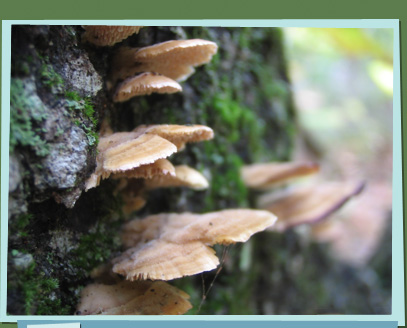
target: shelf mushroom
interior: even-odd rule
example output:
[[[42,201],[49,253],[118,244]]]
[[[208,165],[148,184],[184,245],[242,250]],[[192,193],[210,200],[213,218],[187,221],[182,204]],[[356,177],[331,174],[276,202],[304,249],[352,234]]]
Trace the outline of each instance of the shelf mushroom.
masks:
[[[320,222],[329,216],[340,208],[354,196],[358,195],[364,189],[364,183],[338,182],[326,182],[313,186],[307,186],[299,188],[294,188],[289,190],[285,190],[280,193],[274,193],[262,196],[259,201],[259,207],[267,210],[275,214],[279,219],[276,225],[268,230],[284,231],[295,226],[308,223],[309,224]]]
[[[131,247],[121,255],[113,260],[113,272],[123,275],[129,280],[149,279],[154,280],[170,280],[215,269],[219,263],[214,250],[208,246],[216,244],[228,244],[247,241],[252,235],[273,225],[277,219],[273,214],[267,211],[244,209],[230,209],[201,215],[190,213],[153,215],[140,220],[133,220],[126,225],[123,232],[123,242],[125,247]]]
[[[125,39],[134,33],[138,33],[142,26],[110,26],[90,25],[82,26],[86,29],[83,35],[82,34],[82,39],[95,45],[100,46],[112,46],[117,43]]]
[[[215,42],[199,39],[191,39],[189,40],[172,40],[141,48],[131,48],[125,47],[120,49],[113,59],[111,79],[114,84],[117,80],[122,80],[141,72],[155,72],[166,76],[177,81],[182,81],[187,79],[194,71],[194,67],[202,65],[209,62],[217,51],[218,47]]]
[[[165,76],[156,73],[146,72],[147,73],[142,73],[133,77],[128,78],[118,85],[115,93],[113,97],[113,102],[123,102],[128,100],[134,97],[139,96],[149,95],[153,93],[168,94],[174,93],[182,91],[182,87],[175,81]]]
[[[244,166],[241,170],[241,175],[244,182],[247,187],[262,190],[269,189],[296,178],[307,176],[319,172],[319,165],[311,162],[273,162],[269,163],[260,163]]]
[[[167,140],[156,135],[150,134],[144,134],[140,135],[131,131],[130,133],[120,133],[101,138],[98,147],[97,166],[95,171],[87,181],[85,188],[87,190],[97,186],[100,182],[100,178],[107,178],[113,173],[119,173],[128,170],[132,170],[143,165],[151,164],[160,159],[166,158],[177,151],[176,146]]]
[[[109,285],[95,283],[87,286],[82,290],[80,303],[78,304],[76,314],[81,315],[92,315],[96,314],[107,315],[178,315],[186,313],[192,306],[188,300],[189,295],[175,287],[161,281],[151,282],[153,281],[138,281],[136,282],[122,281],[115,284]]]
[[[111,177],[116,179],[121,178],[126,178],[147,179],[151,179],[158,176],[176,176],[176,169],[169,160],[162,158],[164,159],[159,159],[153,163],[149,164],[142,165],[133,169],[119,172],[111,175]]]
[[[87,181],[85,185],[86,191],[99,185],[101,178],[105,179],[113,175],[113,177],[144,178],[152,178],[155,176],[176,176],[176,170],[170,162],[164,159],[176,152],[188,142],[195,142],[212,139],[214,135],[212,128],[200,125],[183,126],[181,125],[152,125],[150,126],[139,126],[131,132],[120,132],[111,134],[100,139],[98,146],[98,154],[96,160],[97,165],[95,171]],[[203,186],[205,178],[198,179],[199,173],[191,176]],[[179,175],[182,176],[181,169]]]
[[[209,187],[209,183],[205,177],[198,171],[186,165],[180,165],[175,167],[175,171],[173,175],[157,175],[149,179],[145,180],[145,186],[148,190],[160,188],[171,187],[188,187],[192,189],[199,190],[205,189]]]
[[[168,140],[177,146],[178,150],[182,150],[185,146],[186,143],[192,143],[204,141],[208,140],[213,139],[214,133],[212,129],[206,126],[202,125],[176,125],[163,124],[159,125],[142,125],[133,130],[133,132],[140,133],[156,134],[157,135]]]

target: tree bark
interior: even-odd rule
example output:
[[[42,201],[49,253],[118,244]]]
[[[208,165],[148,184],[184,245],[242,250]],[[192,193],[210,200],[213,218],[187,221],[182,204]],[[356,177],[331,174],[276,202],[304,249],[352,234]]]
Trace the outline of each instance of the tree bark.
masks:
[[[283,50],[282,31],[276,28],[156,27],[145,27],[137,34],[112,47],[98,47],[82,41],[83,28],[79,26],[13,26],[12,33],[10,171],[7,310],[9,314],[74,315],[80,291],[90,280],[88,272],[120,252],[119,229],[126,219],[122,211],[123,199],[116,191],[118,181],[105,179],[100,186],[85,192],[84,183],[94,170],[98,134],[102,122],[108,122],[113,131],[129,131],[142,124],[201,124],[209,126],[215,131],[215,140],[191,145],[170,159],[175,164],[187,164],[203,172],[211,183],[207,191],[192,191],[184,188],[160,190],[149,193],[146,206],[132,216],[140,218],[153,213],[190,211],[199,213],[237,207],[254,207],[255,194],[246,189],[239,176],[240,167],[246,163],[289,160],[292,151],[295,132],[295,116]],[[360,273],[332,262],[319,245],[303,241],[295,232],[280,234],[263,232],[255,235],[247,244],[216,248],[219,255],[224,254],[221,271],[182,279],[172,282],[190,294],[194,309],[189,313],[210,314],[305,314],[339,312],[366,313],[380,313],[386,310],[387,294],[381,294],[373,300],[367,296],[370,286],[365,286]],[[142,47],[164,41],[189,38],[202,38],[216,42],[219,47],[218,55],[207,65],[197,68],[195,74],[182,84],[183,92],[179,94],[138,97],[124,103],[113,103],[107,84],[111,58],[120,46]],[[330,297],[346,284],[346,290],[341,300]],[[342,280],[343,274],[351,276],[351,286]],[[210,291],[203,302],[202,288]],[[351,287],[359,287],[359,292],[351,291]],[[343,304],[353,299],[355,304]]]

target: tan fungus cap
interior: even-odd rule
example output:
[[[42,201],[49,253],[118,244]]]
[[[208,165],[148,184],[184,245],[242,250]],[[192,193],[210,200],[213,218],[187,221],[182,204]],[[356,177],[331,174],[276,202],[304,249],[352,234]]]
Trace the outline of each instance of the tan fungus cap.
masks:
[[[176,176],[176,170],[172,163],[166,159],[159,159],[153,163],[149,164],[142,165],[133,169],[128,170],[113,174],[111,178],[135,178],[150,179],[156,176]]]
[[[273,214],[266,211],[242,209],[233,209],[199,215],[191,213],[173,214],[162,214],[150,216],[142,220],[133,220],[126,225],[123,232],[123,239],[125,247],[132,247],[113,261],[113,272],[124,275],[128,280],[143,279],[153,279],[169,280],[214,269],[220,263],[212,249],[207,246],[218,243],[227,244],[246,241],[255,233],[261,231],[274,224],[277,219]]]
[[[305,162],[271,162],[273,163],[255,164],[243,166],[241,170],[241,175],[246,187],[258,189],[266,189],[288,181],[292,179],[301,177],[317,173],[319,170],[319,165],[315,163]]]
[[[153,93],[173,93],[182,91],[182,87],[175,81],[169,78],[159,74],[148,72],[132,77],[128,78],[119,84],[113,97],[113,102],[123,102],[128,100],[136,96],[149,95]]]
[[[103,168],[106,171],[111,172],[115,172],[129,170],[144,165],[153,163],[159,159],[166,158],[177,151],[175,145],[165,139],[155,135],[144,134],[137,138],[120,144],[115,147],[109,149],[104,153]]]
[[[123,79],[140,72],[155,72],[166,76],[177,81],[182,81],[187,79],[194,71],[194,67],[202,65],[209,62],[214,54],[216,54],[218,47],[215,42],[199,39],[192,39],[188,40],[173,40],[138,49],[126,48],[122,48],[115,57],[113,61],[113,80]]]
[[[186,313],[192,307],[188,300],[190,295],[162,281],[153,282],[149,281],[139,281],[135,282],[123,281],[112,285],[94,284],[86,286],[81,293],[81,299],[77,309],[77,314],[84,315],[96,314],[109,315],[178,315]]]
[[[185,244],[177,244],[168,242],[164,240],[153,240],[147,243],[139,245],[126,251],[118,258],[114,260],[113,272],[123,275],[129,280],[142,280],[146,279],[157,280],[169,280],[192,275],[202,272],[215,269],[219,263],[214,250],[200,242],[192,242]]]
[[[168,187],[186,187],[197,190],[202,190],[208,188],[209,184],[206,178],[198,171],[186,165],[180,165],[175,167],[175,171],[173,175],[157,175],[150,178],[145,181],[145,187],[148,189],[154,189]]]
[[[184,147],[186,143],[193,142],[199,142],[208,140],[213,139],[214,135],[213,130],[209,127],[202,125],[174,125],[162,124],[160,125],[142,125],[133,130],[133,132],[140,133],[144,133],[155,134],[168,140],[173,143],[177,146],[178,150],[180,150]]]
[[[125,39],[134,33],[138,33],[142,26],[92,26],[84,26],[85,30],[86,30],[83,35],[82,38],[87,41],[98,46],[112,46],[117,43]]]
[[[279,219],[277,223],[271,230],[283,231],[289,228],[302,224],[319,222],[329,216],[340,208],[350,199],[361,192],[364,187],[364,183],[336,182],[330,182],[313,186],[309,186],[281,192],[270,196],[268,200],[266,195],[260,202],[259,206],[275,214]]]
[[[96,170],[87,181],[85,185],[85,190],[98,186],[101,178],[106,179],[113,173],[122,175],[124,171],[133,171],[128,174],[146,174],[161,170],[161,173],[168,169],[171,175],[172,165],[168,162],[160,162],[156,165],[146,166],[154,163],[160,159],[166,158],[177,151],[177,147],[167,140],[156,135],[150,134],[142,134],[134,132],[120,132],[101,138],[98,147],[99,153],[96,158],[97,164]],[[138,173],[135,169],[142,167]]]

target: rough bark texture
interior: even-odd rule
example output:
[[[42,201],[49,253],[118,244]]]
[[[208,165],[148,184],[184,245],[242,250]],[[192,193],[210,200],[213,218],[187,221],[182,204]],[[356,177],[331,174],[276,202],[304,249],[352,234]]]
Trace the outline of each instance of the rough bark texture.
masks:
[[[111,47],[97,47],[80,41],[83,30],[80,26],[14,26],[12,32],[10,168],[8,271],[8,301],[7,310],[9,314],[74,314],[81,288],[90,282],[89,271],[121,251],[117,233],[125,219],[121,210],[123,202],[120,195],[114,193],[117,181],[105,180],[96,188],[84,193],[84,182],[95,167],[97,136],[101,120],[107,120],[114,131],[128,131],[141,124],[173,123],[178,124],[204,124],[213,128],[216,136],[213,141],[190,145],[183,152],[171,157],[173,163],[187,164],[200,170],[210,181],[210,190],[198,192],[180,188],[153,191],[149,194],[147,206],[133,216],[142,217],[151,213],[193,211],[197,213],[235,207],[251,207],[255,195],[246,189],[239,178],[239,169],[243,163],[289,159],[295,133],[294,116],[282,45],[282,31],[272,28],[253,28],[147,27],[118,45]],[[247,244],[218,248],[219,256],[225,255],[220,274],[208,273],[202,276],[186,278],[173,282],[190,294],[194,308],[190,313],[197,313],[202,298],[202,288],[211,289],[198,314],[304,314],[327,313],[383,313],[389,311],[389,287],[377,280],[389,281],[388,271],[372,278],[372,269],[357,271],[331,261],[322,247],[303,240],[295,233],[278,234],[265,232],[254,236]],[[106,83],[111,55],[123,44],[139,48],[169,39],[203,38],[216,42],[220,48],[210,64],[200,67],[183,85],[183,94],[142,96],[120,104],[113,104]]]

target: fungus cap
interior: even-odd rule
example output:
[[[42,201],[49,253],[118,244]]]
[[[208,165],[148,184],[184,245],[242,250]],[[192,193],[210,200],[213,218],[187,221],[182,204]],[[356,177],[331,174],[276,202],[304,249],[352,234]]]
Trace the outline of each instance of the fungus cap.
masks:
[[[239,209],[208,213],[200,215],[191,213],[173,214],[161,214],[150,216],[142,220],[133,220],[125,226],[122,237],[125,247],[131,247],[119,257],[113,260],[113,272],[123,275],[129,280],[146,279],[155,279],[168,280],[215,269],[219,262],[213,249],[207,247],[216,243],[227,244],[246,241],[255,233],[263,230],[275,223],[277,217],[266,211]]]
[[[228,244],[247,241],[255,232],[262,231],[271,226],[277,221],[277,217],[270,212],[262,210],[240,209],[230,209],[203,214],[185,213],[178,214],[172,213],[152,215],[140,220],[133,220],[127,223],[123,228],[122,239],[125,247],[132,247],[153,239],[157,239],[164,240],[175,243],[186,243],[192,241],[199,241],[209,245],[220,244]]]
[[[190,295],[162,281],[153,282],[149,281],[140,281],[136,282],[122,281],[112,285],[92,284],[85,287],[81,293],[81,299],[77,309],[77,314],[128,315],[174,315],[183,314],[188,311],[192,307],[188,300]]]
[[[364,183],[336,182],[330,182],[313,186],[309,186],[285,191],[272,195],[267,200],[267,195],[260,200],[259,207],[267,210],[275,214],[279,219],[277,223],[271,230],[283,231],[298,225],[308,223],[314,223],[319,222],[326,218],[343,206],[349,200],[354,196],[358,195],[364,188]]]
[[[188,187],[192,189],[198,190],[202,190],[208,188],[209,184],[206,178],[198,171],[186,165],[180,165],[175,167],[175,171],[174,175],[157,175],[145,181],[145,187],[148,189],[154,189],[168,187]]]
[[[84,34],[82,36],[83,40],[87,41],[98,46],[112,46],[117,43],[125,39],[134,33],[138,33],[142,26],[104,26],[90,25],[88,26],[84,26],[85,30]]]
[[[153,163],[159,159],[165,158],[176,152],[177,150],[176,146],[167,140],[156,135],[143,134],[138,138],[128,141],[122,143],[105,151],[103,155],[104,158],[103,163],[103,170],[110,172],[115,172],[133,169],[144,165]]]
[[[131,214],[133,212],[137,211],[141,209],[146,205],[147,201],[143,196],[135,195],[137,196],[128,196],[124,195],[123,198],[124,204],[122,209],[124,214],[127,215]]]
[[[118,178],[137,178],[150,179],[156,176],[175,176],[176,170],[172,163],[166,159],[160,159],[150,164],[146,164],[126,171],[122,171],[118,173],[113,174],[112,177],[117,179]]]
[[[319,170],[319,165],[315,163],[305,162],[271,162],[273,163],[255,164],[243,166],[241,170],[241,176],[246,186],[257,189],[266,189],[287,181],[292,179],[317,173]]]
[[[130,171],[128,175],[147,175],[161,170],[161,173],[173,174],[172,163],[159,161],[156,165],[150,165],[157,161],[166,158],[177,151],[177,147],[167,140],[156,135],[150,134],[142,134],[135,132],[120,132],[101,138],[98,147],[99,153],[96,158],[96,167],[95,171],[85,183],[85,190],[98,186],[102,178],[106,179],[113,173],[119,175],[127,175],[123,172]],[[139,171],[134,169],[142,167]]]
[[[128,78],[119,84],[113,97],[113,102],[123,102],[128,100],[136,96],[149,95],[153,93],[173,93],[182,91],[182,87],[175,81],[165,76],[159,74],[148,72],[146,72],[135,76]]]
[[[132,132],[117,132],[107,136],[101,137],[99,141],[97,149],[98,149],[99,153],[103,153],[108,150],[108,149],[113,148],[125,142],[135,139],[141,135],[140,133]]]
[[[120,49],[113,61],[113,80],[122,79],[140,72],[155,72],[166,76],[177,81],[182,81],[187,79],[194,71],[194,67],[202,65],[209,62],[214,54],[216,54],[218,47],[215,42],[199,39],[192,39],[188,40],[174,40],[164,42],[138,49],[126,48]]]
[[[142,125],[133,130],[133,132],[140,133],[144,133],[155,134],[168,140],[173,143],[177,146],[178,150],[182,149],[186,143],[191,142],[197,142],[209,140],[213,138],[214,134],[213,130],[209,127],[202,125],[174,125],[163,124],[159,125]]]
[[[142,280],[146,279],[157,280],[170,280],[203,272],[215,269],[219,263],[214,250],[200,242],[192,242],[185,244],[180,244],[172,243],[162,240],[153,240],[149,242],[141,244],[124,252],[120,257],[114,260],[113,272],[123,275],[129,280]]]
[[[167,240],[187,242],[191,240],[198,240],[208,245],[221,244],[227,245],[239,242],[245,242],[254,234],[274,225],[278,219],[274,214],[267,211],[246,209],[229,209],[200,215],[193,221],[183,229],[176,229],[178,231],[164,232],[161,238]]]
[[[375,182],[371,181],[368,185],[366,189],[354,204],[354,206],[350,206],[330,220],[327,220],[312,226],[312,235],[313,239],[326,244],[336,259],[349,265],[359,267],[364,267],[377,253],[387,229],[390,225],[391,215],[388,215],[392,205],[392,188],[386,182]]]

